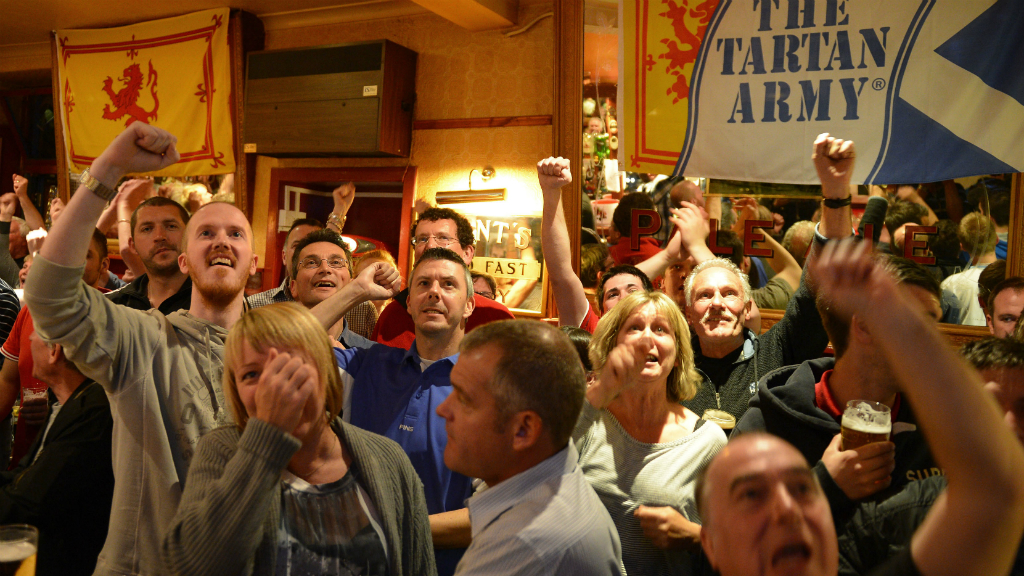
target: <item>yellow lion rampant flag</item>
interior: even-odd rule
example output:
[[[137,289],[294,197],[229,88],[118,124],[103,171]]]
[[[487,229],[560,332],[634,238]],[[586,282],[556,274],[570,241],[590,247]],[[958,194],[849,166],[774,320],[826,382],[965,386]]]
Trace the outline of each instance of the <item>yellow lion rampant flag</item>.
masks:
[[[61,100],[60,110],[68,159],[75,172],[85,169],[125,127],[135,122],[142,122],[165,129],[177,137],[181,160],[154,175],[177,176],[229,173],[235,169],[231,115],[230,52],[228,40],[229,9],[223,8],[117,28],[89,30],[62,30],[56,32]]]

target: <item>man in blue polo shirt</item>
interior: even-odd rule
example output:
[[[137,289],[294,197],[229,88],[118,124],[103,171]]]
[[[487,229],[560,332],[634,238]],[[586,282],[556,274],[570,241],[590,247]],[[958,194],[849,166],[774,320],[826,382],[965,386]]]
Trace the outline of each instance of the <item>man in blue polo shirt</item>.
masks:
[[[450,373],[458,357],[458,349],[465,332],[466,319],[473,313],[474,303],[470,273],[462,257],[447,248],[430,248],[418,258],[411,276],[407,306],[415,327],[415,339],[408,351],[377,344],[367,350],[356,349],[336,350],[345,390],[344,419],[359,427],[385,436],[399,443],[407,453],[424,486],[430,518],[439,575],[452,574],[471,538],[469,518],[464,502],[472,492],[472,480],[447,468],[443,462],[447,440],[445,422],[435,410],[451,393]]]

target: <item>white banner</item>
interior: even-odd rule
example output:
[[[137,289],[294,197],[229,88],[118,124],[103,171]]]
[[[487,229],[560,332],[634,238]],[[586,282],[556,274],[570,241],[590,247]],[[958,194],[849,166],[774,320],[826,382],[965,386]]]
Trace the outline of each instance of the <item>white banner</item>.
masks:
[[[856,183],[920,183],[973,175],[1024,171],[1024,0],[719,0],[708,22],[689,79],[688,111],[672,111],[675,122],[666,121],[662,104],[662,122],[648,122],[648,139],[657,130],[680,129],[682,144],[673,174],[748,181],[813,184],[818,183],[809,155],[814,137],[823,131],[857,143]],[[631,11],[650,6],[647,16],[681,14],[698,0],[629,0]],[[657,45],[654,39],[641,37],[632,48]],[[645,16],[644,29],[655,29]],[[659,71],[652,65],[644,78]],[[644,59],[626,56],[627,63]]]

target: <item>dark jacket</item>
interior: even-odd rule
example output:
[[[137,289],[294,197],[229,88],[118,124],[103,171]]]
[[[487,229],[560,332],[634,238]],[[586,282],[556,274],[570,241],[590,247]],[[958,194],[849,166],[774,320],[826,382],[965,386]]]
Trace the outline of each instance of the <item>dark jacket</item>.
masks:
[[[33,461],[42,443],[43,434],[39,434],[26,455],[15,469],[0,473],[0,524],[25,523],[38,527],[40,533],[36,575],[41,576],[91,575],[107,535],[114,483],[111,459],[112,420],[107,397],[101,386],[90,380],[85,380],[74,392],[60,410],[46,436],[46,442],[37,461]]]
[[[914,533],[921,524],[934,502],[946,487],[947,483],[945,476],[934,476],[924,480],[912,483],[899,493],[883,500],[868,502],[859,505],[845,532],[838,539],[840,558],[838,575],[843,576],[861,576],[870,573],[872,569],[907,548]],[[1024,541],[1022,541],[1009,575],[1016,576],[1024,575]]]
[[[840,434],[840,424],[826,412],[817,407],[815,400],[815,386],[824,372],[833,368],[835,364],[834,358],[822,358],[775,370],[759,382],[757,395],[750,400],[750,408],[738,424],[734,435],[755,431],[767,431],[793,444],[813,466],[830,504],[838,533],[842,533],[841,528],[853,513],[856,503],[848,498],[833,480],[820,460],[824,452],[836,434]],[[899,409],[891,438],[895,445],[895,466],[890,487],[872,499],[883,498],[900,490],[910,482],[942,473],[931,454],[924,437],[917,428],[910,407],[904,398]]]
[[[107,298],[116,304],[139,310],[146,311],[152,308],[148,295],[148,275],[144,274],[138,277],[124,287],[106,294]],[[190,278],[186,278],[184,282],[177,292],[164,300],[157,309],[165,315],[178,310],[189,310],[191,303],[192,282]]]
[[[726,382],[712,383],[704,373],[695,397],[682,404],[700,416],[708,408],[721,408],[739,419],[747,409],[748,403],[756,391],[756,384],[761,377],[778,368],[821,356],[829,341],[815,304],[815,299],[802,279],[798,290],[790,300],[783,318],[759,338],[746,328],[743,348]],[[696,367],[699,371],[704,358],[701,353],[699,341],[696,336],[692,340]]]

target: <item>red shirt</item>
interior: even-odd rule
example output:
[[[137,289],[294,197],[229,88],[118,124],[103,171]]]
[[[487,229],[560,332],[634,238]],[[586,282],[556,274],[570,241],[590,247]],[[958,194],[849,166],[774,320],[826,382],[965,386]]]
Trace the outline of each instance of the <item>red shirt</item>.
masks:
[[[616,263],[620,265],[624,264],[635,265],[648,259],[661,251],[659,242],[654,237],[641,237],[638,250],[634,251],[630,249],[630,243],[628,238],[622,237],[617,244],[609,247],[609,252]]]
[[[581,323],[580,328],[591,334],[595,332],[598,323],[600,318],[596,313],[592,305],[588,305],[588,310],[585,317]]]
[[[409,350],[415,338],[414,323],[404,304],[396,299],[386,306],[378,318],[371,340],[390,346]],[[466,323],[466,333],[480,325],[499,320],[514,319],[514,316],[503,304],[479,295],[474,295],[475,308]]]
[[[33,362],[30,345],[29,338],[34,331],[34,327],[27,305],[21,309],[8,337],[0,351],[9,361],[17,362],[20,382],[20,398],[23,403],[25,389],[45,390],[49,387],[43,382],[33,377]],[[27,426],[20,417],[16,425],[9,469],[13,469],[27,452],[41,428],[40,426]]]
[[[828,370],[823,373],[820,381],[815,384],[815,403],[817,407],[825,412],[838,421],[841,420],[845,407],[839,407],[836,403],[832,395],[830,388],[829,380],[833,370]],[[891,411],[891,421],[896,422],[901,401],[901,396],[898,392]]]

